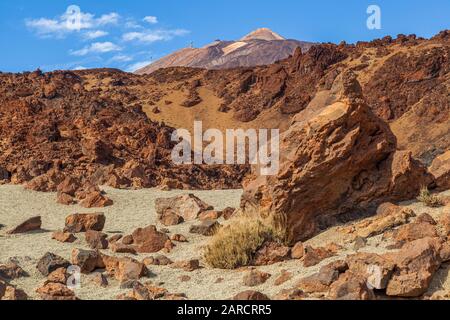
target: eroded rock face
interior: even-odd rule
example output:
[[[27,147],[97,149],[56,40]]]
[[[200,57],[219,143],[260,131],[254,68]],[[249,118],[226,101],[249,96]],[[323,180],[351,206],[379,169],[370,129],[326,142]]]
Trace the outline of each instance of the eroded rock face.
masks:
[[[388,283],[386,292],[388,296],[411,297],[416,297],[420,296],[426,292],[435,273],[441,265],[441,258],[439,253],[441,249],[441,243],[438,238],[424,238],[406,244],[400,251],[389,256],[396,266],[392,277]]]
[[[257,209],[263,214],[272,213],[285,219],[293,241],[307,239],[316,233],[322,225],[326,225],[334,216],[365,210],[370,206],[389,200],[407,199],[415,197],[421,186],[430,184],[433,180],[424,168],[406,152],[396,152],[396,140],[386,123],[373,114],[363,100],[360,87],[353,73],[348,71],[338,80],[342,82],[338,100],[324,109],[320,114],[293,123],[287,132],[281,136],[280,147],[280,170],[276,176],[258,176],[246,185],[241,204],[244,211]]]
[[[431,165],[429,169],[436,179],[436,184],[439,189],[444,190],[450,189],[450,150],[446,152],[435,158]]]

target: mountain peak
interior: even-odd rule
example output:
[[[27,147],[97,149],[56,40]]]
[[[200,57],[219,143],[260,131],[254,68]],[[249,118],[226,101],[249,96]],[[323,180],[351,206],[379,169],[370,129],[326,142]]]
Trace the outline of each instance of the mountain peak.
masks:
[[[276,40],[285,40],[285,38],[284,38],[278,34],[267,28],[260,28],[256,30],[243,37],[240,41],[257,40],[265,40],[269,41]]]

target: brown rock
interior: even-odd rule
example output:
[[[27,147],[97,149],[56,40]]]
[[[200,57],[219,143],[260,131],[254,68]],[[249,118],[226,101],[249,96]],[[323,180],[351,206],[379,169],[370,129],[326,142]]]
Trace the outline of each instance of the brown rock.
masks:
[[[28,300],[28,295],[21,289],[19,289],[13,286],[7,286],[4,295],[1,299],[1,294],[0,296],[1,300],[8,301],[21,301]]]
[[[153,257],[144,258],[143,263],[147,266],[151,265],[155,265],[164,266],[169,265],[173,263],[169,258],[163,255],[157,255]]]
[[[79,205],[85,208],[98,208],[105,207],[113,205],[113,201],[106,196],[102,194],[102,193],[98,191],[94,191],[94,192],[89,193],[84,199],[79,202]]]
[[[206,220],[208,221],[204,221],[200,224],[196,225],[192,225],[189,230],[190,233],[203,235],[204,236],[211,236],[215,234],[217,230],[221,227],[220,223],[214,220]]]
[[[40,215],[32,218],[28,219],[14,228],[8,231],[7,234],[19,234],[39,230],[41,229],[41,224],[42,224]]]
[[[291,272],[289,272],[286,270],[282,270],[279,276],[275,279],[274,283],[277,287],[278,286],[292,279],[293,276]]]
[[[254,269],[253,269],[243,277],[243,284],[250,287],[257,286],[262,284],[266,282],[271,276],[269,273],[267,273]]]
[[[388,284],[386,292],[388,296],[411,297],[416,297],[420,296],[426,292],[435,273],[441,265],[441,259],[439,254],[441,247],[440,241],[436,238],[424,238],[410,242],[403,246],[401,250],[393,254],[386,254],[386,257],[392,260],[396,266],[393,275]]]
[[[77,239],[72,233],[68,232],[59,231],[55,231],[52,235],[52,239],[64,243],[72,243],[76,241]]]
[[[107,278],[104,274],[99,272],[95,272],[90,278],[90,281],[101,287],[107,287],[109,283],[108,282]]]
[[[275,242],[265,242],[261,248],[257,250],[254,256],[253,261],[253,265],[258,266],[270,265],[290,259],[290,249],[285,246]]]
[[[184,219],[180,216],[173,212],[169,210],[166,210],[159,218],[160,222],[164,225],[167,226],[172,226],[180,224],[184,222]]]
[[[111,243],[119,241],[121,239],[122,239],[123,236],[121,234],[117,234],[115,235],[114,235],[109,238],[108,237],[108,242]]]
[[[59,268],[57,269],[48,275],[47,280],[47,282],[54,283],[60,283],[66,285],[68,277],[67,270],[66,268]]]
[[[421,213],[417,218],[415,222],[418,223],[428,223],[432,225],[437,225],[437,223],[432,216],[427,213]]]
[[[133,244],[134,240],[133,241],[133,236],[131,235],[127,235],[122,238],[122,243],[126,245],[129,245]]]
[[[135,247],[132,245],[128,245],[121,243],[115,242],[110,244],[110,248],[112,252],[116,253],[120,253],[137,254]]]
[[[8,286],[6,282],[1,279],[0,280],[0,299],[2,299],[5,294],[6,291]]]
[[[374,295],[372,290],[367,287],[365,279],[363,277],[354,274],[348,271],[338,277],[340,278],[331,284],[329,292],[328,297],[333,300],[370,300],[374,299]]]
[[[133,280],[137,280],[147,274],[147,269],[144,264],[137,261],[133,259],[126,257],[120,257],[122,258],[108,256],[106,255],[101,255],[102,260],[105,266],[106,271],[109,275],[114,277],[118,280],[122,282]]]
[[[304,300],[304,299],[306,296],[304,292],[298,289],[294,288],[292,289],[284,289],[279,292],[274,298],[273,300],[289,301],[290,300]]]
[[[296,287],[307,293],[320,293],[327,292],[331,284],[338,279],[340,274],[345,272],[349,268],[345,261],[336,261],[322,267],[319,272],[307,277],[303,278],[297,283]]]
[[[180,242],[187,242],[187,241],[186,237],[180,234],[175,234],[171,236],[171,240],[173,241]]]
[[[75,203],[75,199],[71,196],[69,194],[63,193],[58,193],[57,196],[57,203],[65,205],[71,205]]]
[[[310,246],[306,246],[305,249],[305,254],[303,258],[303,266],[306,267],[310,267],[318,264],[322,261],[335,255],[335,252],[332,251],[325,248],[320,247],[318,248],[314,248]]]
[[[107,234],[103,233],[99,231],[91,230],[87,230],[85,234],[85,239],[88,245],[91,249],[107,249],[108,247]]]
[[[191,277],[190,277],[186,275],[183,275],[178,278],[181,282],[187,282],[191,280]]]
[[[87,274],[91,273],[93,271],[98,268],[103,268],[103,263],[99,253],[93,250],[73,249],[72,254],[72,264],[80,267],[82,273]]]
[[[301,259],[304,255],[304,247],[302,242],[297,242],[293,247],[291,250],[291,258],[294,259]]]
[[[442,226],[444,234],[448,236],[449,234],[450,236],[450,209],[445,208],[439,220],[439,224]]]
[[[450,189],[450,150],[449,150],[434,159],[429,169],[430,172],[435,178],[436,183],[439,190],[446,190]]]
[[[16,279],[23,277],[27,277],[28,273],[20,267],[17,263],[11,261],[5,264],[0,264],[0,279],[2,279],[8,281]]]
[[[265,301],[270,300],[269,297],[262,293],[255,291],[251,290],[247,290],[237,294],[232,298],[232,300],[245,301]]]
[[[52,272],[60,268],[66,268],[70,266],[70,262],[61,257],[49,252],[48,252],[38,261],[37,265],[37,269],[41,272],[42,275],[47,276]]]
[[[205,211],[199,214],[198,219],[201,221],[211,220],[215,220],[219,219],[222,215],[222,212],[214,210],[207,210],[209,211]]]
[[[40,296],[42,300],[78,300],[78,299],[75,295],[75,293],[66,286],[60,283],[48,283],[41,287],[36,290],[36,291]]]
[[[92,214],[74,214],[67,217],[65,223],[65,227],[64,231],[69,232],[76,233],[85,232],[88,230],[102,231],[103,230],[106,218],[103,213],[96,213]]]
[[[285,217],[292,241],[308,239],[319,231],[319,225],[333,223],[333,216],[364,210],[377,203],[415,198],[421,186],[427,186],[432,182],[432,178],[420,163],[412,159],[411,154],[404,152],[396,152],[396,140],[388,125],[372,113],[370,109],[363,101],[361,88],[353,72],[345,72],[338,78],[342,85],[337,101],[310,117],[303,117],[301,112],[294,119],[289,129],[282,135],[280,143],[280,170],[276,175],[266,176],[255,173],[256,178],[246,184],[241,204],[243,210],[256,210],[264,214],[270,213]]]
[[[195,259],[190,259],[192,260],[179,261],[171,264],[171,267],[175,269],[181,269],[185,271],[190,272],[194,271],[200,268],[200,265],[199,260]]]
[[[155,204],[156,211],[159,217],[162,216],[165,212],[170,211],[182,217],[185,221],[196,220],[201,212],[213,209],[213,208],[201,200],[193,194],[188,194],[169,198],[160,198],[156,199]]]
[[[392,239],[398,243],[403,243],[412,241],[428,237],[439,237],[435,227],[427,222],[423,222],[419,223],[415,222],[401,226],[396,230],[392,234]]]
[[[138,282],[136,282],[133,286],[133,290],[130,296],[136,300],[155,300],[164,297],[168,292],[166,289],[154,286],[150,284],[148,284],[144,285]]]
[[[392,275],[395,265],[388,259],[384,257],[377,254],[371,253],[358,253],[358,254],[347,256],[346,262],[352,274],[357,275],[363,279],[366,279],[366,284],[369,289],[385,289]]]
[[[132,235],[133,239],[133,242],[137,252],[142,253],[152,253],[157,252],[164,248],[166,242],[170,238],[165,234],[157,231],[156,227],[151,225],[145,228],[140,228],[134,231]]]

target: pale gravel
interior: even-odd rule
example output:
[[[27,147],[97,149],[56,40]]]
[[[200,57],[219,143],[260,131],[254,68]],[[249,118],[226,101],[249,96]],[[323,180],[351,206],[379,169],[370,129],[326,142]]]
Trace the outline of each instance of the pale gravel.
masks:
[[[2,185],[0,189],[0,223],[6,226],[0,230],[0,263],[14,257],[31,276],[15,280],[13,284],[24,290],[31,298],[38,298],[35,291],[46,280],[35,268],[39,258],[47,252],[52,252],[70,260],[71,251],[75,248],[87,248],[83,234],[77,234],[78,240],[72,244],[63,244],[51,239],[52,231],[63,229],[65,217],[70,214],[77,213],[102,212],[106,214],[106,223],[104,231],[110,235],[117,233],[127,235],[137,228],[155,224],[159,228],[164,228],[157,221],[154,205],[154,200],[159,197],[169,197],[190,192],[184,191],[162,191],[158,189],[122,190],[103,188],[114,202],[113,206],[100,209],[85,209],[78,206],[67,206],[56,204],[56,193],[42,193],[26,190],[22,186]],[[270,296],[274,296],[282,290],[292,288],[299,279],[314,273],[324,265],[353,253],[352,244],[345,243],[343,235],[332,228],[306,242],[314,246],[320,246],[333,242],[343,245],[344,249],[337,256],[323,261],[316,266],[305,269],[297,259],[257,269],[273,274],[265,284],[251,288],[243,286],[242,279],[248,268],[233,270],[212,269],[201,262],[203,268],[192,272],[186,272],[165,266],[151,266],[149,278],[141,281],[150,281],[165,288],[172,293],[183,293],[193,300],[228,299],[242,291],[250,289],[260,291]],[[180,233],[186,236],[190,242],[177,244],[176,248],[167,256],[175,261],[197,258],[201,260],[203,247],[208,241],[207,237],[189,234],[188,229],[194,222],[191,222],[168,228],[171,234]],[[83,276],[81,288],[76,290],[76,295],[81,299],[114,299],[120,294],[130,290],[120,290],[118,281],[108,278],[110,284],[105,288],[100,288],[89,280],[93,275]],[[220,210],[226,207],[238,207],[242,190],[194,191],[193,193],[209,204]],[[6,231],[28,218],[36,215],[42,216],[44,231],[35,233],[18,235],[6,235]],[[449,268],[446,264],[432,282],[432,290],[446,289],[450,288]],[[380,237],[373,237],[362,251],[382,253],[386,251]],[[275,286],[274,281],[283,269],[293,273],[293,278],[280,286]],[[427,212],[436,217],[440,213],[439,209],[428,209],[417,203],[406,204],[418,213]],[[188,275],[192,280],[185,282],[179,281],[180,275]],[[139,255],[134,257],[139,260],[152,255]],[[103,251],[107,254],[113,255],[108,249]],[[223,278],[222,282],[216,283],[217,278]]]

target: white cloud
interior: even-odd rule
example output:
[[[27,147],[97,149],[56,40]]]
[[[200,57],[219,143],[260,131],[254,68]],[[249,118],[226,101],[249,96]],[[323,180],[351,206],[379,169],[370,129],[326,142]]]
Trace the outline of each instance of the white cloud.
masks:
[[[154,61],[148,60],[146,61],[137,62],[133,64],[132,64],[127,67],[126,71],[130,72],[134,72],[152,63]]]
[[[76,70],[74,71],[81,70],[86,70],[87,68],[82,66],[78,66],[74,68],[71,70]]]
[[[105,53],[122,50],[122,48],[111,42],[97,42],[95,43],[91,43],[93,44],[87,46],[82,49],[74,51],[70,51],[71,56],[72,55],[79,56],[84,56],[91,53]]]
[[[115,13],[111,13],[103,15],[96,21],[99,26],[111,24],[117,24],[119,20],[120,16],[119,14]]]
[[[120,14],[114,13],[105,14],[96,19],[94,14],[82,12],[77,6],[70,6],[65,13],[55,18],[46,18],[44,17],[36,19],[26,19],[25,22],[26,26],[36,32],[39,36],[46,37],[51,37],[62,38],[72,32],[86,30],[113,24],[117,24],[120,18]]]
[[[177,36],[181,36],[185,35],[189,33],[189,31],[182,29],[176,29],[174,30],[147,30],[140,32],[133,32],[125,33],[122,38],[125,41],[136,41],[144,43],[152,43],[158,41],[167,41],[172,39]]]
[[[120,54],[113,57],[108,61],[113,62],[129,62],[133,60],[133,58],[127,55],[121,54]]]
[[[95,39],[106,36],[109,34],[108,32],[100,30],[97,30],[93,31],[89,31],[85,33],[84,33],[83,37],[86,39],[90,40]]]
[[[144,17],[143,21],[146,22],[150,24],[157,24],[158,22],[158,21],[157,17],[153,16],[148,16]]]

